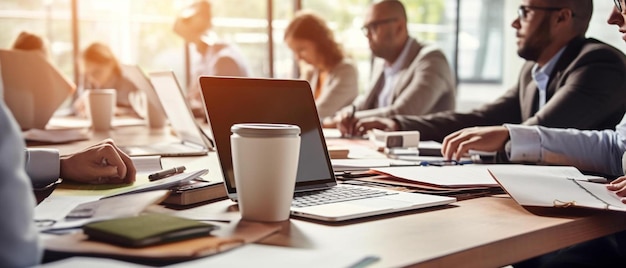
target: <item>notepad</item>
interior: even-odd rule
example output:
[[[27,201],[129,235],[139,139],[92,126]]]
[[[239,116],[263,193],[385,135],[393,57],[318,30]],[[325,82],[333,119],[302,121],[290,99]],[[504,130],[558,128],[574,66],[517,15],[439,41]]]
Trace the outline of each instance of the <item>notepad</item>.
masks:
[[[208,235],[213,230],[217,228],[217,226],[199,221],[162,214],[146,214],[138,216],[122,218],[91,223],[84,226],[82,231],[90,238],[88,239],[109,243],[127,247],[142,247],[157,244],[176,241]]]

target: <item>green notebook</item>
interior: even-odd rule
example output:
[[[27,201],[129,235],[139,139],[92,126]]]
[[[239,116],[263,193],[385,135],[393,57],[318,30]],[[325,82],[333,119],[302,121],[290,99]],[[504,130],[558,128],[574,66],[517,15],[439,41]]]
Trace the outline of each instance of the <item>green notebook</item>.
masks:
[[[164,214],[145,214],[139,216],[115,219],[89,223],[83,227],[83,232],[90,237],[88,239],[129,247],[140,247],[192,238],[208,235],[210,232],[218,227],[214,225],[194,220],[172,216]]]

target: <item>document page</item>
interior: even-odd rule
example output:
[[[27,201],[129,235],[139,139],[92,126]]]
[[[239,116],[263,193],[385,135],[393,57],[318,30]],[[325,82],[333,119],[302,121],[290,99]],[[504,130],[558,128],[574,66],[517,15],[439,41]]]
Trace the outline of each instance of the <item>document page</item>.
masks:
[[[490,172],[506,192],[510,194],[513,199],[521,205],[530,206],[553,207],[578,206],[599,209],[607,209],[607,202],[618,205],[614,202],[617,198],[605,188],[605,185],[596,183],[585,182],[585,176],[576,169],[572,167],[538,166],[518,166],[518,167],[506,165],[501,166],[495,165],[489,168]]]
[[[609,209],[613,210],[626,211],[626,204],[622,203],[619,197],[614,192],[607,190],[605,185],[603,184],[588,182],[579,182],[580,185],[599,199],[600,199],[610,206]]]
[[[372,170],[390,175],[398,178],[435,185],[449,187],[493,186],[498,186],[497,182],[491,177],[487,169],[493,165],[478,165],[471,164],[467,165],[447,166],[420,166],[400,167],[378,168]]]

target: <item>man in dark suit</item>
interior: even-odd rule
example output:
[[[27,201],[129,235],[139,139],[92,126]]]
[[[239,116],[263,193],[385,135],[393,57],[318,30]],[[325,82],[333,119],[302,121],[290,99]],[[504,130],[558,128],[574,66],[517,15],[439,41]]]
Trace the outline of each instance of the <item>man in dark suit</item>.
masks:
[[[546,0],[523,0],[518,12],[520,16],[511,24],[517,31],[518,55],[527,60],[520,73],[519,82],[498,99],[468,113],[444,112],[423,116],[399,116],[358,120],[354,125],[351,133],[347,133],[348,128],[341,129],[345,134],[360,135],[373,128],[389,130],[420,130],[422,140],[431,140],[442,141],[445,136],[465,127],[499,125],[506,123],[603,130],[613,128],[620,120],[625,112],[626,96],[626,56],[616,49],[597,40],[584,38],[588,27],[593,7],[592,0],[570,0],[566,1]]]

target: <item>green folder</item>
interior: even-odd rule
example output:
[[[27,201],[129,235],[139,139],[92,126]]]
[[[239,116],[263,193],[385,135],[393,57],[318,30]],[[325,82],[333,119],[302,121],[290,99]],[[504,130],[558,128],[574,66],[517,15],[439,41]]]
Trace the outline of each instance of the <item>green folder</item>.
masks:
[[[172,216],[164,214],[142,214],[144,215],[94,222],[83,226],[83,232],[92,240],[104,242],[129,247],[140,247],[198,237],[205,236],[218,227],[214,225],[194,220]]]

